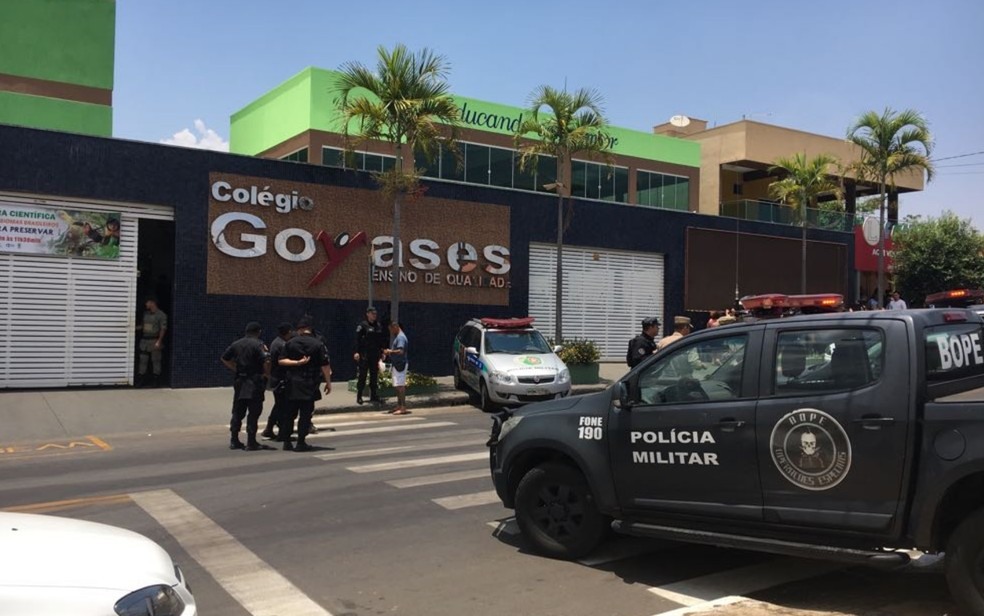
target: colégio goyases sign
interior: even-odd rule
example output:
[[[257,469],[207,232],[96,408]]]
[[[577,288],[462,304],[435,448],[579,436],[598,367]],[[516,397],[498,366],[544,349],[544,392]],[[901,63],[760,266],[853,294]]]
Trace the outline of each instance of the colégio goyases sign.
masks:
[[[401,296],[405,301],[507,305],[510,268],[508,207],[423,197],[404,205],[400,251],[395,248],[391,233],[392,206],[379,191],[283,182],[213,173],[210,179],[208,293],[223,294],[364,299],[371,277],[374,297],[387,300],[395,261],[399,252]]]

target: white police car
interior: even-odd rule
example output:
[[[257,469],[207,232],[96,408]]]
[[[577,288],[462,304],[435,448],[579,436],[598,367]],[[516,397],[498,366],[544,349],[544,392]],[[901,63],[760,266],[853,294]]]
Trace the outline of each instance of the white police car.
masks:
[[[533,317],[514,319],[473,319],[463,326],[455,338],[453,361],[455,386],[459,389],[469,391],[480,398],[482,410],[491,411],[498,406],[515,406],[527,403],[567,397],[572,389],[569,369],[556,354],[560,347],[551,348],[540,332],[532,326]]]
[[[134,532],[107,525],[52,516],[21,513],[0,512],[0,615],[9,616],[196,616],[196,604],[181,572],[164,549],[150,539]]]

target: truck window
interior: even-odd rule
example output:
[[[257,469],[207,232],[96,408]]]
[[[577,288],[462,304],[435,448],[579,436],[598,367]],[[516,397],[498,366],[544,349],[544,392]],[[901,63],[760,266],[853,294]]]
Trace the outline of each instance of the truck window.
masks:
[[[984,374],[984,332],[980,323],[967,322],[928,327],[924,330],[925,334],[926,377],[928,382],[960,379]]]
[[[642,404],[652,405],[734,399],[742,397],[741,385],[747,342],[747,337],[743,335],[707,340],[678,349],[649,366],[639,377],[639,396]]]
[[[781,332],[778,338],[773,392],[777,395],[795,395],[825,393],[855,389],[866,386],[877,381],[881,377],[884,349],[884,340],[881,331],[872,329],[822,329],[818,330]]]

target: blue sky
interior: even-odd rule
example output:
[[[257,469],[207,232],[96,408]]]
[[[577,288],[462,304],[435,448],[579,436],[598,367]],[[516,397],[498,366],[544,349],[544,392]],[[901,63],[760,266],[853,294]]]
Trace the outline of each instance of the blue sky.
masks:
[[[431,47],[451,60],[451,90],[460,95],[520,106],[538,84],[596,88],[603,94],[610,123],[644,131],[680,113],[722,124],[747,118],[839,137],[862,111],[887,107],[919,109],[931,122],[938,158],[984,151],[984,5],[980,0],[859,0],[730,2],[713,0],[524,1],[500,0],[494,3],[417,1],[340,2],[327,0],[118,0],[114,124],[114,136],[155,142],[171,138],[218,147],[228,136],[230,114],[307,66],[334,68],[349,60],[374,63],[376,46],[404,42],[412,48]],[[939,162],[938,175],[923,194],[902,196],[902,214],[934,215],[949,208],[984,230],[984,210],[978,187],[984,180],[984,154]]]

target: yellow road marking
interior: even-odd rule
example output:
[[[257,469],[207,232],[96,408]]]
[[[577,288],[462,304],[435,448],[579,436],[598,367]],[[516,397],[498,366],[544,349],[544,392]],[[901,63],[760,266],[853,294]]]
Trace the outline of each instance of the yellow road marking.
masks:
[[[73,440],[58,442],[48,442],[40,444],[31,444],[0,446],[0,459],[14,455],[21,457],[43,455],[57,455],[80,452],[91,452],[112,451],[113,447],[97,436],[90,435],[81,440]]]
[[[107,443],[101,439],[92,435],[87,436],[87,438],[102,450],[105,451],[111,451],[112,447]]]
[[[29,504],[4,508],[2,511],[10,512],[29,513],[47,513],[86,506],[120,504],[132,502],[128,494],[117,494],[115,495],[97,496]]]

